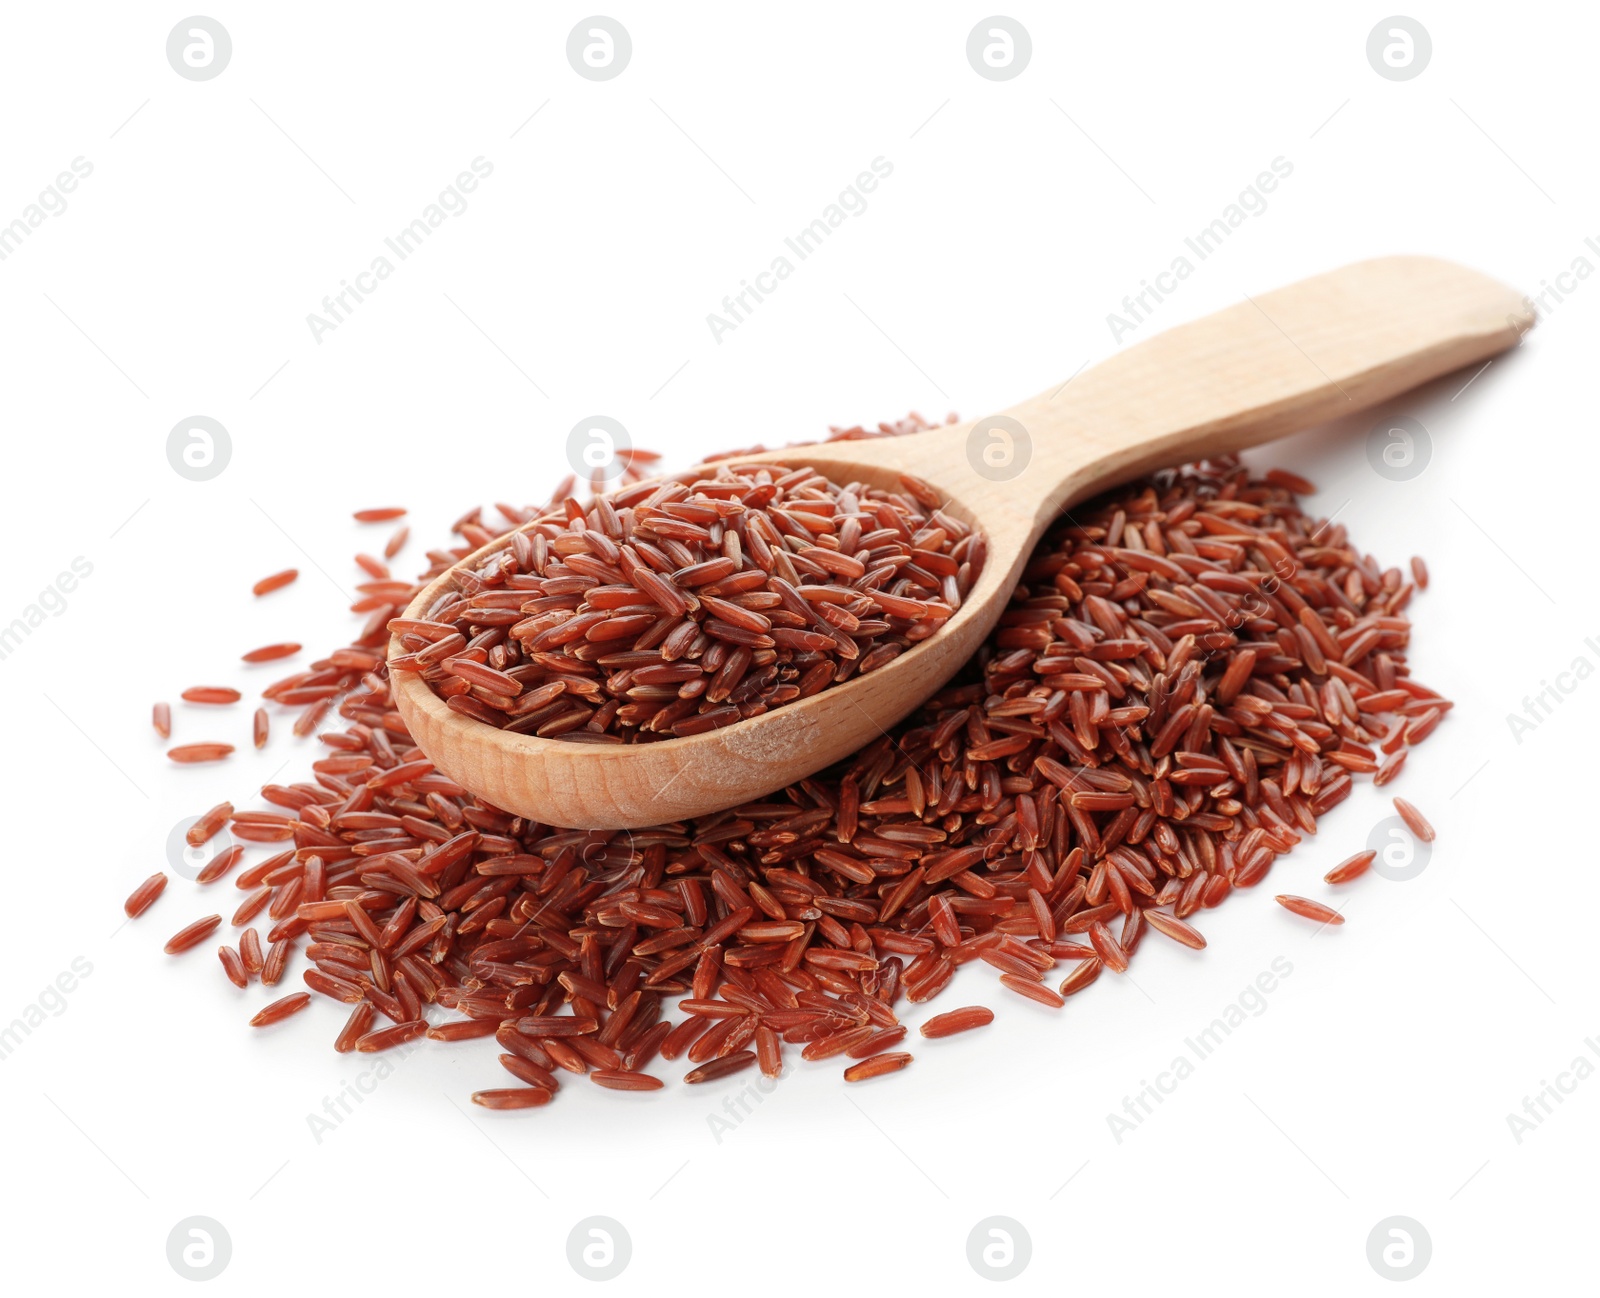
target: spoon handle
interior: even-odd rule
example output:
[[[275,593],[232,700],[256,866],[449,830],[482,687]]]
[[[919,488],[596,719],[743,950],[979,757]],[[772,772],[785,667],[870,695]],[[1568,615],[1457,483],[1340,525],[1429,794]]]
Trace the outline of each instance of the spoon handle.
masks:
[[[1524,297],[1487,276],[1443,260],[1406,256],[1363,261],[1281,288],[1138,342],[1059,386],[993,417],[860,449],[900,464],[968,503],[978,517],[1027,517],[1033,540],[1062,507],[1155,468],[1239,450],[1315,424],[1362,411],[1409,389],[1511,348],[1534,320]]]

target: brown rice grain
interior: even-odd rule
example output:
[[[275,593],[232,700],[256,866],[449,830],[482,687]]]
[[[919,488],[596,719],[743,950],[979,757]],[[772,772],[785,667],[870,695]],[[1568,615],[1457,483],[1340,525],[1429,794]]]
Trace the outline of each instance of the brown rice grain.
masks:
[[[268,950],[261,975],[263,985],[272,986],[279,982],[285,970],[288,958],[292,948],[292,942],[286,938],[280,938],[272,941]]]
[[[1373,784],[1380,787],[1390,782],[1400,773],[1409,753],[1409,749],[1401,748],[1385,759],[1374,776]]]
[[[970,1006],[943,1013],[927,1020],[920,1028],[921,1035],[926,1038],[942,1038],[990,1024],[994,1018],[993,1012],[986,1007]]]
[[[494,1035],[498,1025],[493,1019],[468,1019],[432,1025],[425,1034],[431,1040],[452,1041],[472,1039]]]
[[[1060,995],[1064,998],[1082,990],[1096,980],[1103,966],[1099,957],[1082,960],[1062,983],[1058,989]]]
[[[254,584],[252,589],[255,596],[262,596],[282,588],[296,580],[299,574],[297,569],[290,568],[262,579]]]
[[[550,1070],[537,1062],[518,1054],[507,1053],[499,1055],[499,1061],[504,1068],[526,1084],[553,1091],[559,1089],[560,1082]]]
[[[1340,884],[1348,882],[1364,874],[1376,858],[1376,850],[1364,850],[1349,857],[1331,870],[1325,876],[1325,882],[1331,884]]]
[[[187,702],[209,705],[228,705],[238,702],[242,696],[239,691],[230,687],[202,687],[198,686],[185,689],[180,696]]]
[[[280,1022],[308,1006],[311,998],[308,993],[298,991],[269,1004],[252,1017],[250,1024],[254,1027],[266,1027]]]
[[[338,1053],[348,1053],[354,1050],[358,1041],[367,1034],[376,1013],[375,1007],[367,1000],[354,1005],[348,1018],[335,1041],[334,1048]]]
[[[697,1084],[725,1077],[757,1063],[757,1056],[752,1051],[739,1051],[702,1064],[685,1075],[683,1079],[686,1084]]]
[[[1206,940],[1196,929],[1176,917],[1154,909],[1147,909],[1142,912],[1144,920],[1153,928],[1182,945],[1194,949],[1203,949],[1206,945]]]
[[[168,750],[167,756],[173,761],[183,764],[190,764],[221,760],[235,751],[232,745],[221,743],[207,742],[178,746]]]
[[[539,1088],[499,1088],[474,1092],[470,1097],[473,1103],[486,1108],[498,1110],[511,1110],[537,1107],[547,1104],[552,1097],[552,1092]]]
[[[234,814],[235,809],[231,802],[225,801],[214,806],[197,818],[185,833],[185,841],[192,847],[200,847],[210,840]]]
[[[1004,986],[1028,999],[1051,1008],[1061,1008],[1065,1003],[1063,998],[1043,984],[1014,973],[1006,973],[1001,975],[999,980]]]
[[[589,1074],[590,1080],[607,1089],[627,1091],[652,1091],[661,1089],[664,1084],[660,1078],[643,1073],[612,1069],[596,1069]]]
[[[241,660],[247,663],[259,663],[278,660],[299,653],[302,647],[299,643],[282,642],[264,646],[247,652],[241,656]]]
[[[1280,905],[1297,915],[1326,924],[1344,924],[1344,918],[1339,912],[1312,900],[1292,895],[1278,895],[1275,899]]]
[[[182,953],[194,947],[211,935],[221,925],[221,915],[212,915],[196,921],[175,933],[166,943],[164,948],[165,954],[174,955]]]
[[[1405,799],[1395,797],[1392,802],[1398,814],[1414,835],[1422,842],[1433,842],[1437,832],[1417,808]]]
[[[226,876],[238,863],[243,856],[244,848],[239,844],[233,844],[215,855],[199,872],[196,876],[195,882],[203,885],[212,883]]]
[[[148,878],[131,893],[124,903],[125,914],[130,918],[136,918],[148,910],[164,891],[167,883],[167,876],[162,872],[157,872]]]
[[[913,1056],[908,1053],[901,1052],[881,1054],[846,1068],[843,1073],[845,1082],[858,1082],[889,1074],[903,1069],[913,1061]]]
[[[226,976],[236,987],[243,988],[248,985],[249,976],[238,953],[230,946],[224,944],[218,948],[218,955]]]
[[[264,886],[247,898],[235,911],[231,923],[236,927],[246,924],[258,916],[269,904],[275,891],[272,886]]]
[[[426,1020],[417,1020],[400,1023],[388,1028],[371,1032],[360,1038],[356,1044],[356,1050],[363,1052],[377,1052],[408,1043],[424,1035],[428,1027]]]

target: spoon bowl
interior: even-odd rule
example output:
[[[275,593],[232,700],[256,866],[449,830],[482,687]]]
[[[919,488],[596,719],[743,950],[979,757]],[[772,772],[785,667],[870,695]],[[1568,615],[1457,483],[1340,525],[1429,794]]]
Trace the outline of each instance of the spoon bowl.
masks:
[[[1416,386],[1511,348],[1534,322],[1524,297],[1480,273],[1434,258],[1396,257],[1358,263],[1261,296],[1141,342],[1002,414],[903,436],[792,447],[726,461],[813,467],[834,481],[897,489],[901,473],[913,473],[940,493],[948,513],[984,533],[988,557],[963,603],[934,635],[864,676],[718,730],[646,744],[582,744],[504,731],[455,712],[414,672],[391,672],[395,702],[417,744],[441,772],[496,807],[543,823],[572,828],[629,829],[686,819],[750,801],[842,760],[882,735],[945,684],[975,652],[998,621],[1038,539],[1070,505],[1155,468],[1237,451],[1301,428],[1372,407]],[[403,616],[422,619],[461,569],[473,569],[511,543],[507,535],[483,547],[425,586]]]

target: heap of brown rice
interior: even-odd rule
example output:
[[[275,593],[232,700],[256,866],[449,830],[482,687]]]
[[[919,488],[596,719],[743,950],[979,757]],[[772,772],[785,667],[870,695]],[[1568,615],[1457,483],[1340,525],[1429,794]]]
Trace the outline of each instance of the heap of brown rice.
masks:
[[[617,1089],[656,1089],[658,1060],[686,1063],[691,1083],[754,1066],[776,1076],[791,1051],[810,1061],[845,1056],[849,1081],[904,1068],[902,1007],[936,997],[964,962],[987,962],[1008,991],[1053,1008],[1109,971],[1121,974],[1148,934],[1202,948],[1194,916],[1262,878],[1367,773],[1385,783],[1452,705],[1410,678],[1406,664],[1412,582],[1352,548],[1342,527],[1308,518],[1295,500],[1310,484],[1278,472],[1258,481],[1232,460],[1163,472],[1075,510],[1040,543],[1000,624],[962,674],[901,725],[842,764],[758,801],[691,822],[614,832],[555,829],[486,806],[436,770],[413,744],[391,702],[384,653],[388,624],[423,584],[499,533],[549,515],[606,530],[606,505],[568,505],[569,483],[538,511],[497,506],[502,523],[470,511],[416,583],[398,581],[367,557],[366,625],[353,642],[265,691],[269,701],[304,709],[294,729],[305,734],[336,714],[306,779],[261,790],[272,811],[213,810],[189,834],[199,844],[227,823],[237,843],[279,843],[280,852],[238,873],[237,941],[219,953],[228,978],[276,985],[296,957],[306,988],[352,1006],[335,1048],[377,1051],[412,1039],[496,1036],[512,1084],[473,1097],[492,1108],[545,1104],[564,1073]],[[924,1024],[928,1037],[980,1027],[993,1016],[969,1006]],[[185,927],[167,947],[187,951],[222,926],[220,914]],[[200,873],[205,888],[236,869],[243,853],[236,844]],[[255,1016],[261,1026],[289,1016],[310,999],[298,991]],[[166,882],[156,875],[128,900],[130,914],[151,906]],[[927,426],[914,419],[836,436],[891,435]],[[947,529],[952,558],[965,538]]]

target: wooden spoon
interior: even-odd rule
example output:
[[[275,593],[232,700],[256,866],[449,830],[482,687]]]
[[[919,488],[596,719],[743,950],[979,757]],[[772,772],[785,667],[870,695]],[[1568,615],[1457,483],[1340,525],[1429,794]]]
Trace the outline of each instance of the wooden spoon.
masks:
[[[1511,348],[1534,320],[1523,296],[1481,274],[1439,259],[1399,257],[1362,262],[1279,289],[1127,348],[1064,384],[995,416],[896,438],[802,446],[746,457],[765,463],[814,466],[834,480],[897,488],[900,471],[915,473],[948,498],[951,513],[987,534],[987,562],[967,601],[933,637],[865,676],[724,729],[645,744],[587,745],[502,731],[451,711],[415,672],[393,672],[394,699],[414,739],[441,772],[499,808],[551,825],[608,830],[654,825],[697,816],[755,799],[809,775],[866,746],[933,694],[970,658],[995,625],[1036,542],[1066,506],[1155,468],[1234,451],[1375,405],[1415,386]],[[446,572],[419,593],[404,615],[421,618],[452,579]],[[509,542],[501,537],[462,562],[474,568]]]

